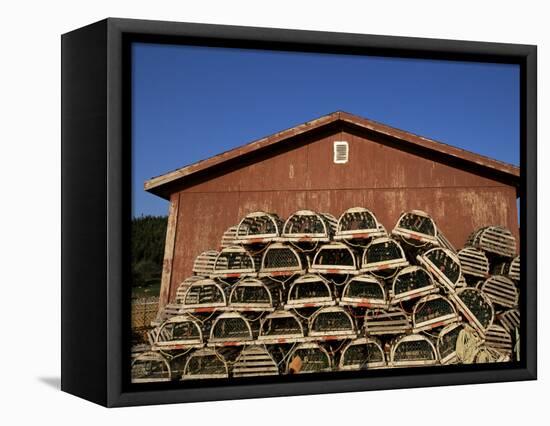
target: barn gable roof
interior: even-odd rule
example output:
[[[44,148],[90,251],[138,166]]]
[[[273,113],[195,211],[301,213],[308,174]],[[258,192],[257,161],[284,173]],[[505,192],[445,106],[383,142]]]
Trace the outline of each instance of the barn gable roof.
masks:
[[[144,185],[145,190],[162,197],[168,199],[175,185],[180,186],[199,174],[216,169],[239,158],[252,156],[259,152],[323,128],[340,124],[349,126],[357,130],[377,135],[392,141],[395,147],[399,149],[429,153],[448,161],[456,167],[479,172],[514,186],[518,187],[520,172],[519,167],[427,138],[342,111],[338,111],[260,139],[219,154],[147,180]]]

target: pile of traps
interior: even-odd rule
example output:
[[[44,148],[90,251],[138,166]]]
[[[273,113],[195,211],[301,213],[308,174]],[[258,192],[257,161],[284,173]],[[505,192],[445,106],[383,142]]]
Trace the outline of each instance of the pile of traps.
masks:
[[[366,208],[355,207],[347,210],[337,219],[329,214],[304,210],[296,212],[285,221],[274,213],[256,212],[249,214],[222,235],[220,249],[206,251],[196,258],[192,275],[180,284],[174,301],[162,310],[149,333],[150,347],[133,355],[132,380],[138,382],[234,378],[404,367],[513,361],[519,359],[519,297],[520,263],[515,240],[511,232],[501,226],[488,226],[473,232],[462,250],[455,250],[429,215],[421,211],[404,212],[390,233]]]

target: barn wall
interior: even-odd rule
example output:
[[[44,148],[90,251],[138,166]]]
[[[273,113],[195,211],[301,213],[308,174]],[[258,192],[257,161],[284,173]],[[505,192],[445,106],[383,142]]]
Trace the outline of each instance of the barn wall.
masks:
[[[472,230],[488,224],[503,224],[518,236],[518,226],[515,188],[496,181],[348,133],[339,132],[332,135],[233,171],[178,192],[177,225],[170,283],[170,297],[174,297],[177,285],[190,274],[194,259],[202,251],[219,247],[221,236],[229,226],[236,225],[243,216],[252,211],[263,210],[277,213],[284,219],[298,209],[308,209],[330,213],[337,217],[349,207],[363,206],[372,210],[388,230],[392,229],[402,210],[420,209],[429,213],[454,245],[460,248]],[[333,163],[333,141],[346,140],[350,146],[350,162],[342,165]]]

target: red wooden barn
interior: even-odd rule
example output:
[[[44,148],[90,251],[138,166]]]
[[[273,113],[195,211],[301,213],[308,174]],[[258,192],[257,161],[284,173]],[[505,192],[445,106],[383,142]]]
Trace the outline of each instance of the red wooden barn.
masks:
[[[503,225],[519,237],[517,203],[519,184],[519,168],[499,161],[419,136],[344,112],[336,112],[149,180],[145,184],[145,190],[171,201],[170,205],[161,290],[161,306],[173,299],[178,285],[191,274],[195,256],[206,250],[219,248],[221,236],[228,227],[235,225],[248,213],[255,211],[275,212],[284,219],[297,210],[306,209],[330,213],[337,217],[347,208],[358,206],[369,208],[388,230],[392,230],[401,212],[417,208],[428,212],[453,245],[461,248],[471,231],[485,225]]]

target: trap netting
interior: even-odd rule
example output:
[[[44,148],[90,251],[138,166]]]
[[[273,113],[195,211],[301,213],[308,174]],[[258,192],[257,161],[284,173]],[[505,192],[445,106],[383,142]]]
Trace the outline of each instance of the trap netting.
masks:
[[[325,213],[318,213],[308,210],[302,210],[296,212],[288,218],[284,225],[283,231],[281,236],[283,240],[288,241],[300,242],[304,241],[321,242],[328,242],[332,237],[336,228],[336,220],[332,215]]]
[[[372,212],[362,207],[355,207],[347,210],[341,215],[338,221],[336,232],[334,236],[334,240],[343,240],[366,239],[374,238],[384,236],[385,232]]]
[[[432,218],[425,212],[417,210],[402,213],[391,234],[398,236],[407,244],[414,246],[422,246],[426,244],[439,245],[437,238],[437,228]]]
[[[240,246],[231,246],[223,249],[218,255],[216,259],[213,274],[221,278],[235,278],[247,276],[255,276],[260,265],[260,259],[251,255],[246,249]]]
[[[441,248],[433,248],[418,256],[417,259],[428,271],[432,273],[435,279],[449,291],[453,292],[462,275],[460,263],[458,258],[454,253],[447,249]]]
[[[382,368],[386,367],[387,365],[384,352],[380,343],[377,339],[369,338],[360,338],[350,342],[342,351],[339,364],[339,370],[358,370]]]
[[[226,312],[217,317],[212,324],[208,345],[213,346],[223,345],[228,343],[235,344],[239,344],[248,342],[254,340],[253,331],[250,323],[242,314],[235,312]]]
[[[413,319],[413,333],[440,327],[459,320],[459,318],[454,306],[448,299],[440,295],[430,295],[422,298],[415,304],[412,317]]]
[[[171,380],[171,372],[169,364],[165,358],[160,353],[154,352],[144,352],[139,355],[132,361],[131,370],[131,379],[132,383],[157,382],[165,382]]]
[[[358,270],[357,259],[355,253],[349,247],[342,243],[330,243],[322,246],[316,253],[310,268],[311,272],[327,274],[355,274]]]
[[[253,278],[245,278],[234,285],[229,297],[229,302],[228,307],[233,310],[238,311],[273,311],[280,300],[280,289],[278,285],[265,280],[261,280]]]
[[[457,354],[456,350],[457,346],[457,340],[460,333],[464,328],[463,323],[453,323],[444,327],[440,332],[437,341],[437,350],[441,365],[442,364],[452,364],[457,362]]]
[[[204,348],[195,351],[190,355],[185,366],[182,378],[182,380],[211,379],[217,379],[228,378],[229,374],[228,366],[224,359],[211,348]]]
[[[351,338],[355,337],[355,323],[350,314],[340,307],[326,307],[316,311],[310,319],[309,336],[314,337],[320,337],[320,338],[329,336],[332,338]]]
[[[300,254],[296,249],[288,245],[280,243],[276,243],[269,245],[263,254],[259,274],[261,276],[272,276],[291,275],[304,273],[307,268],[307,259]]]
[[[318,275],[310,274],[301,276],[293,282],[288,292],[287,301],[285,305],[285,309],[308,307],[330,306],[335,304],[333,297],[331,288],[327,281]]]
[[[258,342],[266,344],[276,344],[291,343],[303,341],[305,335],[303,325],[296,315],[288,311],[275,311],[262,319],[258,338]]]
[[[417,266],[409,266],[399,271],[393,280],[392,287],[392,295],[391,304],[398,304],[406,301],[424,296],[439,291],[431,276],[424,268]]]
[[[388,299],[384,285],[375,277],[368,274],[352,277],[345,286],[339,302],[340,305],[348,306],[372,308],[386,308],[388,304]]]
[[[486,329],[492,324],[494,317],[494,309],[489,299],[478,289],[468,287],[459,291],[455,294],[450,294],[450,298],[455,302],[455,306],[459,309],[466,319],[478,333],[484,336]]]
[[[237,228],[234,240],[235,244],[258,244],[270,242],[276,240],[281,234],[283,226],[283,222],[277,214],[260,211],[258,212],[253,212],[248,214],[242,219]]]
[[[409,367],[431,365],[436,364],[438,360],[436,351],[434,345],[427,337],[417,334],[410,334],[412,335],[403,336],[396,340],[391,349],[391,365],[394,367]]]
[[[402,249],[398,242],[390,238],[383,237],[373,240],[365,249],[363,253],[361,267],[361,272],[369,272],[382,278],[388,278],[393,276],[396,272],[398,268],[408,266],[408,262]]]
[[[163,323],[156,331],[155,338],[152,348],[156,350],[171,350],[202,346],[203,344],[203,336],[200,324],[193,317],[186,315],[179,315],[170,318]]]
[[[221,308],[225,307],[227,303],[225,290],[227,285],[211,279],[202,279],[192,283],[188,288],[183,299],[183,309],[187,310],[213,308]]]
[[[294,348],[288,358],[286,369],[286,374],[295,374],[314,373],[331,371],[332,365],[332,360],[330,355],[323,347],[316,343],[303,343]]]

